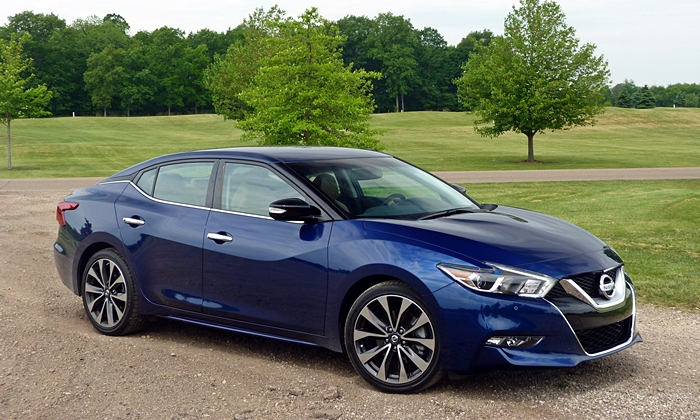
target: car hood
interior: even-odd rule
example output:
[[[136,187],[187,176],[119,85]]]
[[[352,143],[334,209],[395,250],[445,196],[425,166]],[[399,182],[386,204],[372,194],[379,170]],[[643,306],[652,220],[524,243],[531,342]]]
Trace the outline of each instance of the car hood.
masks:
[[[531,270],[558,277],[612,267],[622,262],[614,251],[598,238],[582,229],[560,219],[539,213],[510,207],[500,206],[493,211],[478,210],[473,213],[465,213],[436,219],[419,221],[395,220],[378,220],[364,221],[365,229],[396,235],[431,244],[462,255],[466,261],[479,265],[485,262],[497,263]]]

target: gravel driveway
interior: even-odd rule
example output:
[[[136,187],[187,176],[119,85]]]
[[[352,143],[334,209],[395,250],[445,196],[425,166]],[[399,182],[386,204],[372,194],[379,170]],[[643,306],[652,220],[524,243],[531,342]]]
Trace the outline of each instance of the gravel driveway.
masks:
[[[140,334],[116,338],[99,335],[85,318],[80,300],[60,283],[53,264],[52,246],[56,233],[55,206],[69,191],[0,191],[4,216],[0,220],[0,419],[71,418],[179,419],[200,418],[229,419],[284,419],[295,418],[342,419],[358,418],[463,419],[508,417],[541,419],[644,418],[700,419],[700,375],[697,359],[700,349],[700,315],[644,305],[639,310],[639,326],[645,342],[616,355],[568,369],[538,369],[492,372],[472,375],[460,381],[446,381],[418,395],[400,396],[383,394],[372,389],[355,372],[346,357],[327,350],[186,325],[163,320],[153,322]]]

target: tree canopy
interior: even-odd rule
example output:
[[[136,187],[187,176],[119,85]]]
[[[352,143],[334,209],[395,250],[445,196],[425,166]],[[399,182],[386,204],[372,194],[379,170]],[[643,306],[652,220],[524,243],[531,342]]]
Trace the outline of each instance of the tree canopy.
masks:
[[[12,169],[11,152],[11,120],[18,118],[50,114],[43,109],[52,96],[44,84],[33,87],[28,86],[34,75],[30,74],[25,77],[25,73],[31,64],[31,59],[22,59],[22,44],[30,39],[30,35],[26,34],[18,39],[14,35],[8,43],[0,39],[0,120],[7,128],[7,149],[8,169]]]
[[[257,71],[254,65],[262,52],[254,48],[268,48],[269,44],[255,41],[266,35],[265,20],[288,19],[276,6],[266,12],[261,10],[236,26],[220,32],[205,28],[188,34],[178,29],[165,26],[151,31],[131,32],[130,26],[122,16],[112,13],[103,17],[89,16],[68,23],[57,15],[25,11],[9,17],[0,30],[0,38],[9,43],[12,36],[32,35],[23,43],[23,57],[32,59],[28,72],[33,73],[32,86],[45,85],[53,93],[47,108],[54,116],[87,115],[147,115],[192,113],[217,111],[236,120],[247,107],[237,96]],[[346,66],[382,74],[381,78],[373,79],[371,93],[376,105],[375,112],[416,111],[426,110],[459,111],[466,108],[458,99],[458,89],[453,80],[463,75],[462,65],[479,49],[485,47],[495,38],[489,29],[471,32],[455,45],[449,45],[436,28],[416,28],[407,17],[390,13],[381,13],[374,17],[348,15],[335,22],[343,39],[339,51]],[[655,106],[696,107],[700,97],[700,84],[674,84],[666,87],[650,86],[649,91],[655,99]],[[619,85],[605,90],[604,101],[615,106],[621,89]],[[215,89],[208,89],[213,73],[226,74],[231,78]],[[632,107],[637,107],[640,87],[624,85],[631,97]],[[227,69],[234,64],[243,70],[245,62],[250,67],[238,76]],[[225,87],[235,90],[222,96],[216,96]]]
[[[319,16],[317,9],[309,9],[297,19],[286,18],[276,8],[267,13],[257,12],[246,21],[245,45],[230,47],[227,57],[217,59],[208,72],[207,79],[221,109],[227,116],[238,120],[237,126],[246,131],[243,138],[256,138],[260,144],[331,145],[365,148],[378,148],[377,132],[369,127],[368,119],[375,107],[371,97],[371,79],[379,75],[344,65],[339,49],[343,41],[336,26]]]
[[[457,81],[459,99],[479,116],[475,124],[475,130],[483,136],[496,137],[505,132],[512,131],[525,134],[528,140],[528,161],[534,161],[534,136],[539,133],[593,124],[595,116],[603,110],[603,98],[609,79],[608,63],[602,58],[594,55],[595,46],[591,44],[580,45],[573,28],[566,25],[565,16],[558,4],[552,1],[521,0],[520,7],[515,7],[505,20],[503,37],[495,37],[488,46],[479,47],[463,67],[464,73]]]

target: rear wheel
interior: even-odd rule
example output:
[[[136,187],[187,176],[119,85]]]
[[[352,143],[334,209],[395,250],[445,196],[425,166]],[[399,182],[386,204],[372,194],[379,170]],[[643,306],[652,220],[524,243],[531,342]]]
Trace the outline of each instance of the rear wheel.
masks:
[[[138,313],[136,294],[136,289],[131,271],[121,255],[114,249],[104,249],[92,256],[87,265],[83,277],[83,301],[85,310],[92,325],[100,332],[107,335],[124,335],[132,333],[141,328],[145,322],[145,318]]]
[[[360,375],[371,384],[385,392],[402,393],[416,392],[431,386],[443,377],[440,367],[440,341],[435,329],[432,317],[427,307],[418,294],[399,281],[390,281],[375,285],[360,295],[351,308],[345,326],[345,343],[351,362]]]

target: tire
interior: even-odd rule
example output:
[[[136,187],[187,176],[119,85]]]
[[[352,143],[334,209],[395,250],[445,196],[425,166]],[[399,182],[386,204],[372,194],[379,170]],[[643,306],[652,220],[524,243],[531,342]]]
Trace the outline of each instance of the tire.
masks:
[[[351,307],[345,323],[344,335],[346,349],[351,362],[360,375],[369,383],[384,392],[397,393],[406,393],[417,392],[427,388],[438,382],[444,376],[440,366],[440,340],[435,328],[435,323],[426,305],[417,293],[400,281],[388,281],[373,286],[360,295]]]
[[[84,309],[91,323],[100,333],[112,336],[125,335],[138,331],[145,323],[145,317],[138,313],[137,295],[132,273],[124,259],[115,249],[109,248],[97,252],[89,259],[83,274],[82,284]]]

